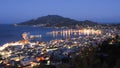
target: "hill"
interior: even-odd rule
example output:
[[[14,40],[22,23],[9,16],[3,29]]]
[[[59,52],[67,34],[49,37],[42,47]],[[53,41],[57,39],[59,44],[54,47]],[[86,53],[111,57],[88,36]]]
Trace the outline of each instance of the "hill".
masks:
[[[64,26],[67,27],[65,26],[69,27],[77,25],[96,25],[97,23],[87,20],[83,21],[78,21],[73,19],[67,18],[57,15],[49,15],[41,17],[40,17],[36,19],[34,19],[20,23],[16,24],[19,25],[33,25],[42,26],[53,27],[57,26],[55,27],[62,27]]]

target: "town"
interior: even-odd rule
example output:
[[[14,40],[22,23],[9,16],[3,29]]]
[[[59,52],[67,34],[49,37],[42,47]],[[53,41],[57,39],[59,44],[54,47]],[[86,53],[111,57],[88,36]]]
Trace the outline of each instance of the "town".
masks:
[[[111,27],[107,26],[103,26],[99,25],[100,26],[89,27],[91,26],[85,27],[79,27],[75,29],[64,29],[61,31],[56,31],[48,32],[48,34],[53,34],[51,35],[55,36],[59,34],[60,34],[64,36],[67,36],[63,39],[59,39],[53,40],[46,42],[39,42],[41,41],[32,42],[31,40],[34,36],[30,37],[29,38],[28,33],[26,33],[26,32],[21,35],[23,39],[18,41],[14,42],[7,43],[1,46],[0,49],[0,67],[5,68],[10,67],[27,68],[34,68],[34,66],[49,65],[47,66],[51,65],[56,66],[54,67],[59,68],[58,64],[59,65],[65,63],[70,63],[72,58],[74,58],[74,56],[81,55],[82,51],[84,51],[86,47],[90,51],[93,49],[91,48],[95,48],[99,45],[102,44],[103,41],[108,39],[109,38],[115,38],[117,34],[119,37],[120,31],[120,30],[115,27],[116,26]],[[113,40],[109,42],[109,44],[113,44],[114,41]],[[73,37],[67,37],[70,36],[73,35]],[[73,65],[68,65],[71,66]],[[40,36],[41,38],[41,35]]]

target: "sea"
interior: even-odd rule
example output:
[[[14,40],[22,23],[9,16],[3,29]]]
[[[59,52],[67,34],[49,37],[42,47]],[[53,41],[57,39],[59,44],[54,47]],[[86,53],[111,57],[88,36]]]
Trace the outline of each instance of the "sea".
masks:
[[[57,29],[56,28],[52,28],[40,27],[26,26],[16,26],[8,24],[0,24],[0,46],[1,46],[6,43],[18,41],[23,39],[22,38],[21,34],[25,32],[26,32],[32,35],[43,35],[41,36],[43,37],[34,39],[34,41],[47,42],[51,40],[57,39],[61,39],[63,37],[59,36],[53,37],[53,35],[51,34],[47,34],[47,32],[56,31],[54,30],[58,31],[56,30],[62,30],[61,28],[57,28]]]

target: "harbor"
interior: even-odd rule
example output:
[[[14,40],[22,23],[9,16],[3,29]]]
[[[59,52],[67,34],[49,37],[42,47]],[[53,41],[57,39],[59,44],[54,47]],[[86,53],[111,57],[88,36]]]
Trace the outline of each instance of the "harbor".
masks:
[[[84,50],[84,48],[88,48],[91,49],[91,45],[93,47],[97,47],[102,42],[107,39],[109,38],[113,38],[117,35],[120,34],[118,29],[114,28],[115,29],[110,28],[108,29],[104,29],[105,27],[100,28],[90,27],[89,28],[79,29],[67,29],[59,31],[52,31],[45,34],[53,34],[51,35],[54,36],[61,35],[65,37],[64,39],[59,39],[51,40],[47,42],[34,41],[36,42],[31,41],[32,39],[37,38],[42,38],[42,35],[30,35],[29,33],[25,32],[21,34],[22,40],[17,41],[8,43],[5,44],[0,47],[0,55],[2,56],[1,58],[5,60],[0,60],[0,63],[5,64],[5,66],[15,66],[17,61],[18,62],[20,62],[16,65],[19,67],[30,67],[32,68],[34,66],[39,65],[43,62],[41,61],[47,61],[43,64],[49,65],[53,65],[57,66],[59,64],[63,63],[62,59],[69,58],[69,61],[73,56],[81,54],[80,53],[80,51]],[[72,35],[74,36],[72,37],[68,37]],[[111,45],[113,41],[111,41],[110,43]]]

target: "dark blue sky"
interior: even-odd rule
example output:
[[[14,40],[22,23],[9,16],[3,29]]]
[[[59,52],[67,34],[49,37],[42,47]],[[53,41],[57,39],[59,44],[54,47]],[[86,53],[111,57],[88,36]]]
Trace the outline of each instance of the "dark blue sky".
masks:
[[[0,0],[0,23],[16,23],[25,21],[30,19],[39,17],[44,16],[49,14],[50,15],[60,15],[64,17],[68,17],[71,18],[78,20],[90,20],[98,22],[108,22],[106,23],[111,22],[109,23],[114,22],[120,22],[120,0]]]

